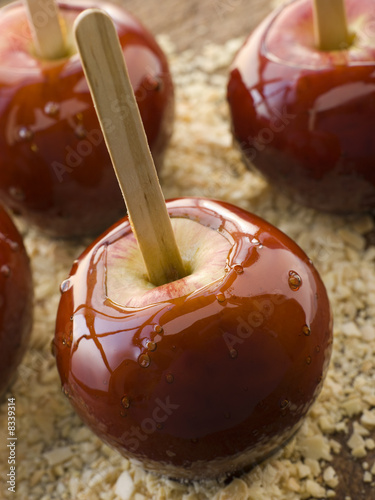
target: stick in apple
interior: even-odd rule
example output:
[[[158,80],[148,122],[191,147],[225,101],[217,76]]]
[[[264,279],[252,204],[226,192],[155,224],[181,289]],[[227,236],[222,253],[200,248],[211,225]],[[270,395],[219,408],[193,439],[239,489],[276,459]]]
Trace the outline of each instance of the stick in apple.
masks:
[[[348,30],[344,0],[314,0],[313,4],[314,6],[314,26],[316,45],[320,50],[328,51],[329,50],[341,50],[347,48],[351,43],[349,32]]]
[[[83,66],[95,105],[103,133],[126,204],[134,233],[144,260],[150,282],[157,286],[179,279],[186,275],[156,172],[133,91],[116,31],[111,18],[100,9],[90,9],[80,14],[76,20],[74,31]]]
[[[55,0],[24,0],[25,5],[28,16],[29,23],[37,56],[43,59],[57,59],[66,55],[67,51],[63,29],[62,21],[60,17],[58,7]]]

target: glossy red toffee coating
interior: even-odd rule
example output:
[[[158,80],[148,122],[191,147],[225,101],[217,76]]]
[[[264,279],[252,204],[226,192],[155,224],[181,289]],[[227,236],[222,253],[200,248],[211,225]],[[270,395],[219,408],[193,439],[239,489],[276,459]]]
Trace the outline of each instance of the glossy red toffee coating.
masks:
[[[107,2],[73,0],[59,3],[59,8],[68,28],[68,39],[73,50],[71,56],[55,61],[43,61],[32,55],[33,46],[24,8],[20,2],[1,9],[0,14],[0,196],[7,205],[44,230],[56,236],[97,235],[125,214],[123,201],[104,141],[81,65],[79,55],[75,52],[72,31],[73,20],[87,7],[99,7],[105,10],[115,22],[151,150],[157,166],[161,165],[164,152],[172,131],[174,108],[173,86],[166,58],[151,34],[123,8]],[[122,102],[113,102],[113,111],[126,115],[126,109]],[[45,22],[49,14],[41,9],[37,22]],[[111,123],[109,118],[104,125],[111,130]]]
[[[33,291],[30,263],[20,234],[4,208],[0,206],[0,397],[4,393],[15,376],[16,370],[26,350],[32,326],[32,313]]]
[[[170,216],[190,219],[221,233],[231,244],[222,278],[208,284],[190,294],[136,308],[119,306],[106,296],[106,259],[113,243],[132,234],[127,218],[114,226],[92,244],[73,265],[69,278],[63,284],[56,325],[55,354],[64,392],[79,415],[100,437],[124,455],[140,461],[145,468],[177,478],[205,478],[234,473],[264,458],[291,437],[320,391],[329,362],[332,344],[332,319],[325,287],[308,257],[290,238],[262,219],[224,202],[195,198],[170,200],[167,205]]]
[[[375,4],[373,0],[346,0],[346,4],[349,26],[355,34],[353,45],[347,50],[331,52],[318,51],[315,47],[313,31],[312,0],[297,0],[275,11],[256,29],[239,52],[232,66],[228,86],[228,100],[230,107],[233,133],[248,165],[254,166],[275,186],[301,203],[318,209],[340,213],[364,211],[375,208],[375,144],[372,133],[375,109]]]

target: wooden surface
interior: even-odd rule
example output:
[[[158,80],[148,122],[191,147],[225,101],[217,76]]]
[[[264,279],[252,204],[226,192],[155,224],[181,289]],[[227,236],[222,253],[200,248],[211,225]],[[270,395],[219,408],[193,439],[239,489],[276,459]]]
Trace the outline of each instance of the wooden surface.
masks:
[[[231,38],[246,35],[270,12],[272,5],[271,0],[164,0],[160,2],[153,0],[119,0],[134,14],[139,17],[146,26],[155,34],[168,33],[179,51],[189,49],[198,50],[209,41],[222,43]]]

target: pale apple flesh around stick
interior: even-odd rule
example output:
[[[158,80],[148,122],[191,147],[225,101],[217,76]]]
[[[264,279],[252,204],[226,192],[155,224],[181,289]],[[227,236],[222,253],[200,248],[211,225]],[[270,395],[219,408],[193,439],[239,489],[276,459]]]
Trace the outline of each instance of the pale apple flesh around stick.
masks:
[[[36,54],[39,58],[49,60],[58,59],[67,55],[67,49],[65,37],[63,21],[59,14],[58,6],[55,0],[23,0],[28,14],[29,23],[33,38]],[[46,21],[46,15],[48,18]]]
[[[144,260],[150,282],[157,286],[182,278],[186,274],[175,238],[142,123],[115,28],[111,18],[105,13],[97,9],[91,9],[80,14],[75,23],[75,35],[83,66],[105,139],[128,211],[130,221]],[[122,115],[113,111],[115,102],[127,110],[126,124]],[[105,126],[111,122],[111,131]]]
[[[144,264],[136,241],[132,233],[108,246],[107,257],[106,296],[112,301],[124,307],[141,307],[154,303],[187,295],[214,281],[223,277],[229,253],[232,247],[231,243],[220,233],[195,221],[184,218],[171,218],[172,225],[187,275],[179,280],[156,287],[146,278]]]
[[[341,50],[348,48],[351,43],[351,38],[348,29],[344,0],[314,0],[313,5],[315,40],[317,48],[324,51]]]

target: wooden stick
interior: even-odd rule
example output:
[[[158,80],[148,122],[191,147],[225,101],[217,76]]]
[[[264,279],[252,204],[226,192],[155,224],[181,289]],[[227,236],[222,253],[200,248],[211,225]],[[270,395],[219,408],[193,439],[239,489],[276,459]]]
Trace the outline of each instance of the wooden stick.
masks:
[[[157,286],[173,281],[186,275],[155,168],[148,145],[142,122],[129,78],[116,30],[110,17],[98,9],[90,9],[80,14],[76,20],[74,28],[78,48],[104,136],[125,201],[134,232],[148,272],[150,282]]]
[[[320,50],[328,51],[333,50],[343,50],[349,47],[351,43],[347,22],[344,0],[314,0],[314,6],[313,10],[314,14],[314,26],[316,45]]]
[[[67,51],[63,29],[57,5],[55,0],[24,0],[34,44],[36,50],[37,56],[43,59],[57,59],[66,55]]]

